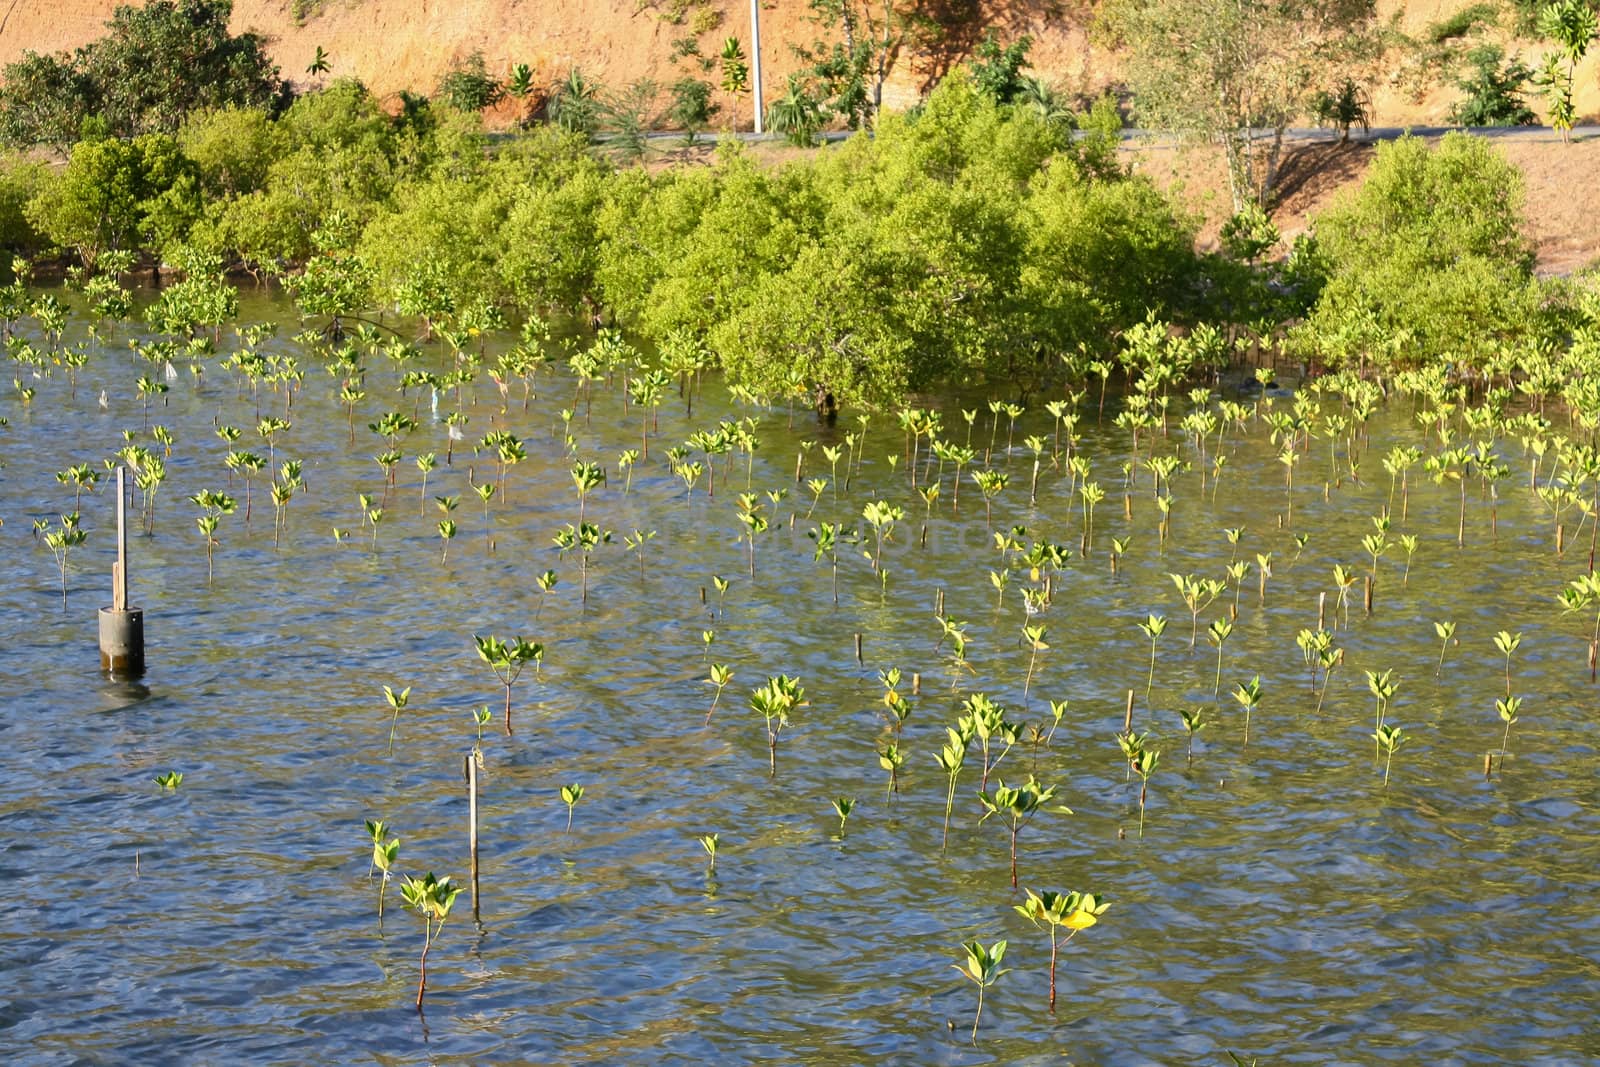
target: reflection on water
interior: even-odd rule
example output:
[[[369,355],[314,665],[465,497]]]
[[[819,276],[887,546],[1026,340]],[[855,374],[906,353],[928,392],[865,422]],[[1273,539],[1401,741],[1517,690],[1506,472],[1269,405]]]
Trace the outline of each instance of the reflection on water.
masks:
[[[624,493],[617,455],[641,444],[619,381],[571,420],[579,456],[613,472],[584,516],[615,532],[594,554],[585,609],[576,560],[551,543],[562,524],[580,521],[560,409],[573,403],[566,377],[542,379],[526,413],[487,385],[462,399],[467,440],[444,462],[447,428],[373,359],[353,444],[338,382],[309,365],[276,454],[303,460],[307,486],[286,505],[279,547],[264,473],[251,488],[253,507],[222,519],[209,588],[192,493],[245,488],[223,461],[230,447],[266,450],[250,437],[262,413],[282,410],[271,385],[253,387],[212,366],[196,390],[185,375],[149,412],[176,438],[153,533],[132,540],[134,596],[148,614],[148,675],[112,683],[95,672],[94,615],[112,544],[104,490],[84,498],[89,542],[71,558],[66,612],[52,558],[28,533],[32,519],[71,509],[53,474],[121,448],[123,430],[144,423],[134,381],[144,370],[114,347],[79,374],[78,400],[49,378],[0,438],[10,580],[0,589],[0,879],[13,903],[0,921],[3,1044],[35,1062],[754,1062],[1222,1063],[1224,1048],[1265,1063],[1577,1062],[1599,1055],[1595,691],[1589,682],[1582,619],[1561,616],[1552,595],[1585,567],[1553,553],[1553,522],[1527,489],[1500,488],[1497,534],[1474,486],[1468,497],[1468,546],[1455,547],[1457,491],[1414,476],[1395,531],[1420,539],[1408,573],[1397,547],[1379,560],[1373,615],[1356,590],[1322,712],[1295,634],[1314,625],[1335,564],[1367,573],[1361,540],[1391,496],[1376,460],[1396,441],[1417,442],[1406,403],[1378,416],[1363,469],[1367,481],[1328,488],[1325,440],[1297,468],[1291,520],[1278,450],[1258,434],[1227,434],[1228,462],[1214,496],[1196,453],[1175,434],[1157,449],[1197,461],[1174,475],[1171,538],[1163,545],[1147,470],[1127,495],[1128,438],[1086,411],[1082,446],[1106,492],[1086,559],[1077,553],[1084,505],[1045,445],[1037,506],[1027,504],[1034,453],[1020,444],[994,462],[1011,480],[995,499],[992,531],[969,472],[954,514],[947,466],[924,543],[926,505],[910,485],[893,416],[876,416],[847,489],[804,479],[834,475],[818,441],[832,449],[858,428],[848,417],[832,429],[777,410],[763,417],[754,460],[725,455],[688,498],[663,454],[712,420],[751,414],[711,389],[692,424],[672,401]],[[1011,907],[1008,833],[993,819],[979,825],[975,751],[959,781],[948,852],[941,854],[946,777],[934,760],[964,695],[982,690],[1010,709],[1009,718],[1048,726],[1048,700],[1068,707],[1048,746],[1024,738],[993,776],[1010,784],[1037,773],[1076,814],[1040,813],[1019,836],[1024,887],[1104,893],[1112,909],[1060,951],[1058,1011],[1045,1011],[1049,940]],[[517,733],[483,732],[482,925],[459,903],[430,959],[425,1021],[410,1009],[423,928],[394,884],[381,928],[362,819],[383,818],[401,840],[397,871],[467,876],[462,758],[505,691],[473,649],[474,633],[530,637],[548,651],[538,676],[530,668],[512,689]],[[1068,549],[1025,702],[1026,569],[997,589],[995,531]],[[864,529],[862,507],[875,495],[906,509],[883,553],[884,584],[854,544],[839,550],[839,600],[807,531],[820,521]],[[1008,938],[1013,967],[986,1001],[979,1045],[967,1044],[975,990],[952,972],[961,940]],[[781,735],[775,776],[747,693],[770,673],[796,675],[810,700]],[[1221,578],[1230,561],[1272,552],[1264,601],[1255,572],[1200,614],[1196,645],[1169,573]],[[1390,717],[1409,734],[1386,789],[1372,755],[1373,703],[1364,672],[1394,669]],[[1138,837],[1138,782],[1129,782],[1114,735],[1135,690],[1134,726],[1162,750]],[[877,672],[899,666],[912,705],[899,745],[906,758],[893,794],[877,753],[890,737]],[[1499,630],[1522,633],[1510,677],[1524,703],[1504,771],[1483,779],[1483,754],[1500,747],[1506,661],[1492,643]],[[395,488],[385,497],[380,438],[363,428],[388,410],[416,413]],[[510,429],[529,457],[504,472],[469,445],[491,429]],[[751,491],[767,519],[754,578],[738,494]],[[1237,602],[1219,693],[1207,624]],[[1143,696],[1151,644],[1134,624],[1153,611],[1167,617],[1149,702]],[[382,685],[413,687],[393,756]],[[1247,747],[1233,685],[1261,674]],[[446,563],[435,497],[456,498],[458,531]],[[710,663],[735,673],[708,726]],[[933,612],[966,621],[966,669]],[[976,398],[934,400],[947,434]],[[1191,762],[1178,710],[1204,707]],[[492,554],[473,482],[501,486],[489,505]],[[585,786],[569,834],[558,788]],[[1016,429],[1052,439],[1048,417],[1027,415]],[[858,804],[841,836],[831,800]],[[721,834],[714,875],[698,838]],[[375,539],[359,494],[384,510]],[[151,781],[168,769],[185,774],[174,793]],[[1528,469],[1517,442],[1501,443],[1513,469]],[[439,455],[424,492],[415,459]],[[1119,568],[1110,568],[1111,538],[1128,538]],[[639,552],[623,547],[634,531],[656,531]],[[236,445],[218,440],[217,424],[244,429]],[[1458,624],[1442,652],[1433,622]]]

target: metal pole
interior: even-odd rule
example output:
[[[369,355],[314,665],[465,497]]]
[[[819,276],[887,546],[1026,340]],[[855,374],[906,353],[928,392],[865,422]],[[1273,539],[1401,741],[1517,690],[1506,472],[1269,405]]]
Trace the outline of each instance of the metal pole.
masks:
[[[764,107],[759,20],[759,0],[751,0],[752,67],[753,79],[754,131],[758,136],[764,132]]]
[[[128,583],[126,530],[125,523],[125,506],[126,494],[125,479],[126,467],[118,466],[117,471],[117,505],[116,509],[117,531],[116,549],[117,555],[113,577],[113,611],[126,611]]]

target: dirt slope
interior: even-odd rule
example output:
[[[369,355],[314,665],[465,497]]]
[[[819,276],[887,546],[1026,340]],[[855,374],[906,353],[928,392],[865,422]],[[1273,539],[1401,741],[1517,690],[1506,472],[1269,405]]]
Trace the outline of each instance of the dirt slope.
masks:
[[[254,0],[235,0],[233,28],[260,32],[272,40],[271,50],[286,75],[300,79],[318,45],[331,55],[333,76],[354,75],[383,95],[404,88],[429,92],[451,63],[482,50],[492,71],[505,71],[515,62],[529,62],[543,83],[554,82],[575,64],[613,86],[646,76],[665,84],[695,70],[692,59],[671,63],[673,41],[695,35],[701,53],[714,56],[723,37],[736,34],[749,48],[749,4],[742,0]],[[1119,58],[1093,46],[1086,32],[1094,8],[1090,0],[925,0],[921,5],[945,26],[945,40],[938,49],[906,50],[897,56],[887,93],[890,104],[906,104],[949,67],[965,59],[988,27],[1007,40],[1032,35],[1035,70],[1069,92],[1092,94],[1118,81]],[[0,0],[0,64],[16,58],[25,50],[49,51],[75,47],[99,35],[118,0]],[[781,92],[788,73],[799,65],[791,47],[817,38],[806,0],[760,0],[767,96]],[[1416,96],[1394,76],[1373,89],[1374,121],[1381,125],[1441,123],[1456,92],[1445,88]],[[1379,1],[1380,14],[1413,35],[1466,6],[1470,0]],[[1600,56],[1593,56],[1580,72],[1580,112],[1600,115]],[[749,125],[749,106],[724,97],[725,113]]]

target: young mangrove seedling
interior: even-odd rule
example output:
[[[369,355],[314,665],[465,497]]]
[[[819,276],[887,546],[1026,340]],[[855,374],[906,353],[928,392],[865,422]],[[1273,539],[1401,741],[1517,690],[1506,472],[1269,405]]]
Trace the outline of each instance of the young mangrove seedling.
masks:
[[[1220,677],[1222,666],[1224,645],[1233,630],[1232,624],[1225,618],[1219,618],[1208,625],[1208,639],[1217,646],[1217,664],[1214,682],[1214,698],[1220,693]]]
[[[1382,724],[1372,735],[1375,741],[1385,754],[1383,786],[1387,786],[1394,752],[1410,739],[1397,724]]]
[[[480,658],[489,665],[505,689],[505,731],[508,737],[512,734],[511,709],[511,695],[513,686],[528,663],[533,661],[537,675],[544,653],[544,647],[541,643],[525,641],[520,635],[508,642],[493,636],[474,636],[474,641]]]
[[[1017,888],[1017,840],[1021,828],[1055,796],[1055,786],[1043,787],[1031,776],[1022,786],[1007,787],[1002,780],[997,780],[997,786],[993,793],[980,793],[979,798],[985,810],[980,823],[997,814],[1009,821],[1010,845],[1010,875],[1012,888]],[[1072,814],[1071,808],[1058,806],[1049,810],[1064,814]]]
[[[1440,675],[1446,652],[1455,634],[1456,626],[1455,622],[1434,622],[1434,627],[1437,635],[1441,640],[1441,649],[1436,669],[1436,678]]]
[[[424,920],[425,940],[419,966],[420,974],[415,1006],[420,1013],[426,988],[428,954],[451,911],[460,889],[447,877],[439,879],[430,872],[421,878],[407,877],[402,883],[402,894],[407,906],[416,911]]]
[[[206,490],[191,496],[190,500],[205,512],[196,519],[198,529],[205,541],[208,569],[208,588],[212,583],[212,571],[213,549],[221,544],[215,535],[221,516],[233,514],[236,507],[235,501],[228,494]]]
[[[983,1007],[986,990],[996,984],[1001,976],[1010,971],[999,968],[1008,944],[1007,940],[999,940],[987,949],[977,940],[962,944],[966,959],[964,964],[952,965],[959,972],[977,984],[979,990],[977,1007],[972,1032],[972,1043],[976,1045],[977,1033]]]
[[[1179,709],[1177,713],[1180,717],[1187,735],[1187,761],[1192,764],[1194,736],[1211,724],[1203,720],[1203,707],[1197,707],[1190,711]]]
[[[720,834],[712,833],[700,836],[698,840],[708,858],[707,872],[708,877],[715,874],[716,860],[720,845]]]
[[[1250,682],[1238,684],[1232,694],[1235,700],[1244,708],[1246,715],[1244,734],[1244,746],[1248,745],[1252,713],[1260,703],[1263,694],[1260,677],[1256,675]]]
[[[1194,575],[1183,575],[1169,572],[1168,576],[1173,582],[1191,615],[1191,649],[1196,647],[1198,632],[1198,615],[1226,589],[1225,582],[1213,579],[1200,578]]]
[[[898,774],[900,769],[904,764],[904,757],[898,745],[892,741],[888,741],[879,749],[878,758],[881,767],[888,772],[889,776],[886,788],[886,798],[898,792]]]
[[[1151,652],[1147,680],[1146,699],[1149,700],[1153,681],[1153,675],[1155,667],[1157,642],[1166,629],[1167,621],[1164,617],[1152,613],[1148,615],[1146,620],[1137,624],[1141,630],[1151,642]]]
[[[844,835],[847,821],[855,806],[855,797],[839,796],[832,801],[833,808],[839,818],[839,835],[842,840]]]
[[[1398,685],[1392,678],[1393,670],[1389,669],[1380,673],[1369,670],[1365,671],[1370,692],[1374,695],[1376,701],[1375,716],[1375,734],[1384,724],[1388,704],[1397,691]],[[1378,756],[1380,743],[1375,741],[1375,763]]]
[[[1139,820],[1138,835],[1142,840],[1142,833],[1145,817],[1148,783],[1159,760],[1160,754],[1158,750],[1141,746],[1140,750],[1131,761],[1131,769],[1141,777],[1141,786],[1139,796]]]
[[[492,720],[492,712],[488,704],[484,704],[472,709],[471,713],[476,732],[473,754],[479,759],[481,765],[483,732]]]
[[[1023,904],[1015,906],[1015,910],[1037,927],[1049,927],[1051,946],[1048,1007],[1051,1012],[1055,1011],[1057,959],[1060,946],[1070,941],[1075,934],[1096,924],[1099,916],[1110,906],[1094,894],[1071,892],[1064,894],[1047,891],[1039,894],[1028,888],[1026,899]],[[1068,931],[1066,938],[1061,940],[1058,933],[1064,926]]]
[[[392,756],[393,745],[399,712],[407,706],[411,689],[410,685],[396,692],[390,685],[383,685],[383,690],[387,701],[393,710],[391,725],[391,731],[389,736],[388,755]]]
[[[374,869],[381,873],[380,889],[378,901],[378,919],[381,928],[384,911],[384,904],[386,889],[391,879],[393,866],[396,861],[401,840],[397,837],[386,840],[389,828],[382,820],[365,820],[365,825],[371,844],[371,857],[369,867],[369,879]]]
[[[175,791],[182,782],[184,775],[179,772],[169,770],[153,778],[153,781],[167,791]]]
[[[570,834],[574,810],[576,805],[582,798],[584,794],[584,786],[577,784],[563,785],[560,789],[561,798],[568,808],[568,814],[566,826],[566,832]]]
[[[718,575],[712,574],[713,587],[716,591],[718,599],[717,604],[717,617],[725,616],[725,595],[731,584],[731,580]]]
[[[66,572],[71,549],[83,545],[87,538],[86,532],[79,527],[80,518],[77,512],[60,516],[60,528],[50,531],[47,521],[43,527],[36,526],[36,530],[43,530],[45,542],[54,555],[60,576],[63,610],[67,605]],[[208,548],[208,585],[209,581],[209,546]]]
[[[964,715],[959,718],[956,727],[946,727],[948,742],[944,745],[937,759],[947,776],[947,793],[941,849],[942,855],[947,848],[949,824],[959,775],[964,764],[967,750],[975,734],[974,721],[972,715]]]
[[[1503,630],[1497,633],[1494,639],[1496,648],[1505,656],[1505,676],[1507,697],[1511,695],[1511,688],[1510,665],[1512,655],[1520,645],[1522,637],[1520,632],[1513,634]]]
[[[1520,697],[1509,696],[1502,699],[1496,699],[1495,704],[1497,713],[1505,725],[1503,736],[1499,762],[1502,773],[1505,759],[1508,753],[1509,738],[1511,727],[1519,721],[1518,714],[1523,701]]]
[[[804,690],[798,679],[779,674],[768,678],[766,683],[752,691],[749,704],[753,710],[763,715],[766,726],[769,749],[769,774],[775,776],[776,764],[775,755],[780,733],[789,723],[789,713],[804,704]]]
[[[1024,641],[1030,649],[1030,658],[1025,676],[1024,693],[1024,705],[1026,710],[1032,676],[1039,652],[1048,650],[1050,646],[1044,641],[1046,626],[1042,624],[1035,625],[1025,624],[1022,629]]]
[[[705,724],[708,725],[720,700],[723,691],[732,680],[733,674],[730,668],[722,664],[712,664],[708,683],[715,687],[715,693],[713,701],[707,713]]]

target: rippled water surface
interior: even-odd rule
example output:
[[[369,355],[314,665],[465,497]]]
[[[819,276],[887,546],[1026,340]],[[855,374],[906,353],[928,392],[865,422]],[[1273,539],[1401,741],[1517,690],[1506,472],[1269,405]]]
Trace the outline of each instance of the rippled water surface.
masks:
[[[595,555],[584,607],[576,558],[560,558],[551,537],[578,516],[561,408],[574,406],[565,370],[540,377],[526,412],[481,375],[458,407],[471,417],[450,465],[445,429],[391,364],[369,360],[351,445],[337,383],[291,340],[263,347],[301,357],[305,377],[276,456],[302,459],[307,483],[276,550],[265,478],[231,488],[215,423],[245,431],[239,446],[266,452],[252,426],[285,398],[249,387],[211,361],[197,386],[183,366],[149,422],[176,435],[152,533],[131,540],[134,599],[147,613],[149,673],[136,684],[96,674],[95,609],[109,600],[112,493],[83,498],[87,540],[70,558],[64,611],[54,558],[30,530],[73,506],[54,473],[78,461],[98,466],[145,422],[122,334],[80,372],[74,400],[59,369],[0,403],[0,1044],[14,1063],[1590,1063],[1600,1056],[1600,762],[1584,625],[1553,596],[1587,566],[1589,527],[1558,557],[1552,521],[1528,488],[1529,460],[1514,440],[1498,444],[1512,474],[1500,483],[1497,532],[1476,480],[1467,491],[1467,545],[1456,547],[1457,489],[1411,472],[1409,511],[1392,532],[1420,539],[1406,579],[1398,545],[1380,560],[1372,614],[1356,585],[1335,642],[1346,651],[1319,714],[1295,633],[1315,624],[1334,565],[1367,572],[1361,539],[1390,498],[1380,458],[1396,442],[1427,446],[1402,399],[1375,417],[1360,482],[1329,486],[1328,441],[1318,437],[1297,467],[1292,495],[1265,428],[1227,434],[1228,464],[1213,488],[1193,444],[1175,430],[1155,448],[1194,461],[1172,476],[1172,537],[1163,545],[1148,471],[1123,510],[1129,440],[1090,400],[1080,410],[1081,447],[1107,494],[1080,554],[1083,504],[1052,460],[1051,420],[1037,400],[992,464],[1011,479],[994,503],[993,530],[1020,526],[1071,551],[1040,621],[1049,627],[1025,700],[1024,567],[998,597],[989,572],[1003,567],[969,478],[953,508],[947,466],[924,545],[924,503],[912,488],[893,415],[877,415],[848,488],[795,483],[797,454],[807,477],[832,477],[827,448],[859,426],[735,404],[709,385],[690,419],[675,395],[625,491],[618,452],[639,447],[641,412],[599,385],[569,427],[580,458],[608,466],[586,514],[615,534]],[[945,776],[935,763],[962,696],[983,691],[1010,709],[1010,718],[1047,725],[1049,700],[1070,702],[1048,747],[1024,740],[995,775],[1011,783],[1036,772],[1076,814],[1041,814],[1020,835],[1020,885],[1100,892],[1111,903],[1060,952],[1058,1009],[1045,1010],[1050,939],[1013,911],[1006,833],[981,824],[974,750],[942,853]],[[481,916],[463,894],[429,957],[429,991],[422,1017],[412,1007],[423,924],[390,892],[379,920],[363,819],[384,819],[402,840],[397,870],[465,877],[470,710],[504,692],[473,650],[473,633],[524,634],[547,649],[513,691],[515,734],[484,733]],[[756,544],[753,580],[736,495],[747,488],[747,455],[718,457],[714,499],[702,478],[691,496],[667,467],[665,451],[721,418],[759,417],[749,485],[771,523]],[[824,521],[858,524],[875,496],[903,506],[880,583],[858,545],[839,551],[838,605],[808,528]],[[1235,599],[1232,590],[1201,614],[1198,645],[1168,572],[1221,578],[1232,558],[1251,561],[1214,699],[1216,651],[1203,629]],[[770,778],[763,720],[748,707],[749,690],[771,673],[798,677],[809,700],[782,735]],[[382,440],[364,427],[387,410],[416,411],[375,546],[357,494],[383,495]],[[1127,778],[1118,742],[1127,691],[1161,755],[1139,838],[1138,783]],[[897,796],[888,794],[879,671],[898,667],[912,708]],[[1385,789],[1364,671],[1393,669],[1398,688],[1388,716],[1408,734]],[[952,969],[965,939],[1010,940],[973,1046],[975,988]],[[1501,746],[1499,629],[1521,633],[1510,684],[1525,701],[1502,769],[1485,781],[1483,756]],[[189,497],[228,490],[241,508],[221,521],[212,585]],[[495,427],[524,441],[529,457],[501,478],[470,444]],[[961,404],[982,408],[972,438],[988,445],[990,414],[980,397],[923,398],[942,412],[946,437],[966,437]],[[966,621],[970,671],[955,671],[934,610]],[[1166,615],[1150,700],[1144,698],[1150,644],[1135,624],[1150,612]],[[460,497],[456,540],[443,563],[434,496]],[[384,684],[413,687],[390,756]],[[1248,744],[1231,688],[1259,673]],[[735,675],[707,726],[709,662]],[[1190,762],[1177,708],[1208,713]],[[488,523],[468,481],[502,480]],[[1029,433],[1047,437],[1035,505]],[[586,786],[568,833],[560,786]],[[1455,621],[1442,672],[1433,622]],[[1255,577],[1257,553],[1273,553],[1264,604]],[[254,318],[286,314],[270,297],[246,300]],[[424,497],[414,458],[440,456]],[[830,801],[858,799],[843,835]],[[636,530],[656,532],[640,557],[622,541]],[[151,780],[169,769],[184,775],[175,793]],[[1128,538],[1120,568],[1109,566],[1113,538]],[[697,838],[720,841],[714,872]],[[553,568],[559,583],[544,593],[534,578]]]

